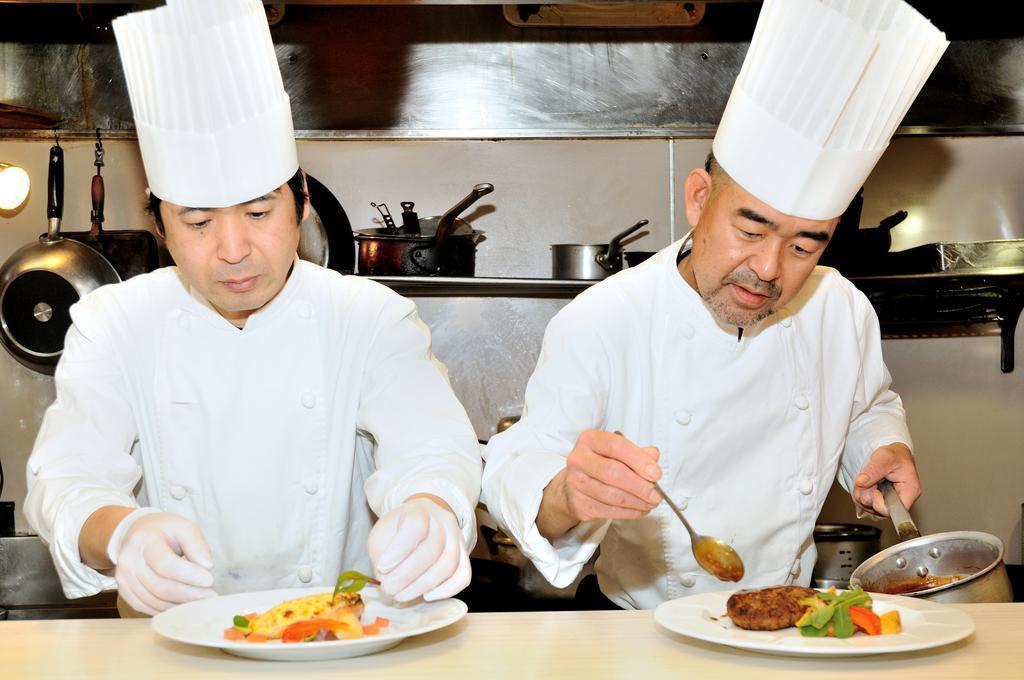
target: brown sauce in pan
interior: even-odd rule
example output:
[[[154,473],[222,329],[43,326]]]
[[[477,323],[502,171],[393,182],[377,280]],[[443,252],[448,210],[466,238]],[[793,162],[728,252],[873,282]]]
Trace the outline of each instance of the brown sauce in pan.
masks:
[[[898,595],[921,591],[944,586],[963,579],[964,575],[942,576],[934,576],[930,575],[925,577],[919,577],[886,583],[884,587],[884,593]]]

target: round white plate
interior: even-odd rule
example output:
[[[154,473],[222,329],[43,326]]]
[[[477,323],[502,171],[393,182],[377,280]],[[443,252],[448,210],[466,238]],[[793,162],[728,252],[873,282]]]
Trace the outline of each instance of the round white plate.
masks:
[[[850,638],[804,638],[796,627],[773,631],[751,631],[738,628],[727,615],[726,603],[733,590],[691,596],[662,603],[655,611],[655,621],[668,630],[686,636],[714,643],[775,654],[805,656],[851,656],[913,651],[949,644],[967,637],[975,630],[973,620],[963,611],[942,604],[903,596],[872,594],[874,612],[881,614],[894,609],[900,612],[902,627],[901,633],[873,636],[858,634]]]
[[[372,654],[395,646],[406,638],[442,628],[460,620],[467,612],[466,603],[453,599],[402,606],[386,603],[376,588],[366,587],[361,593],[366,604],[363,622],[372,622],[378,615],[390,620],[390,624],[385,633],[355,639],[286,644],[275,641],[260,643],[226,640],[223,636],[224,629],[231,627],[233,616],[255,612],[261,613],[284,601],[330,591],[331,587],[322,587],[284,589],[222,596],[178,605],[157,615],[152,621],[154,631],[169,639],[193,645],[218,648],[235,655],[257,659],[287,661],[302,661],[336,659]]]

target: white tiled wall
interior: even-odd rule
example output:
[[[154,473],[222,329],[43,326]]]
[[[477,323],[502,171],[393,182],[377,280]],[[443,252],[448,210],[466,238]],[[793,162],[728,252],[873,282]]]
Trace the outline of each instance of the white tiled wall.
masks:
[[[336,193],[357,229],[376,225],[369,201],[385,201],[397,216],[399,201],[412,200],[421,216],[438,215],[481,181],[493,182],[496,191],[480,200],[468,213],[487,238],[477,249],[478,276],[544,277],[550,275],[549,243],[600,242],[642,218],[650,220],[650,234],[632,248],[656,251],[688,229],[680,199],[671,194],[692,167],[702,165],[710,140],[614,140],[405,141],[302,141],[299,148],[302,165]],[[924,533],[967,528],[993,533],[1005,541],[1010,563],[1020,563],[1020,510],[1024,495],[1024,365],[1009,375],[999,373],[999,341],[995,338],[884,341],[887,362],[908,410],[926,492],[913,512]],[[900,209],[908,209],[911,217],[893,231],[893,250],[934,241],[1024,237],[1024,137],[910,138],[895,140],[865,187],[864,227]],[[447,363],[455,391],[465,404],[481,439],[489,438],[499,417],[518,413],[546,323],[565,301],[488,298],[424,299],[416,300],[434,335],[435,352]],[[52,379],[29,372],[0,351],[0,457],[8,478],[2,497],[22,503],[24,465],[44,408],[53,397]],[[45,168],[48,143],[0,141],[0,160],[26,165],[36,185],[28,205],[17,215],[0,215],[0,259],[45,229]],[[111,228],[136,228],[145,223],[141,164],[134,142],[108,142],[107,147],[107,225]],[[77,230],[88,227],[92,143],[66,142],[66,222]],[[833,492],[822,517],[830,521],[853,521],[847,498]],[[1017,356],[1024,362],[1024,342],[1017,340]]]

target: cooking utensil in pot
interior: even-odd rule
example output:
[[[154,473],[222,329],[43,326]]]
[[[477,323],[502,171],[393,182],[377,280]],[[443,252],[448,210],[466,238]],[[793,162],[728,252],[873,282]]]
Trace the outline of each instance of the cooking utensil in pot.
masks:
[[[404,201],[400,204],[403,209],[402,216],[403,222],[402,231],[407,234],[417,234],[421,233],[421,229],[417,213],[413,211],[414,203],[409,201]]]
[[[600,280],[623,269],[623,260],[622,241],[649,223],[647,219],[638,222],[629,228],[613,237],[608,244],[555,244],[551,246],[552,254],[552,278],[557,279],[590,280]]]
[[[376,209],[381,214],[385,227],[386,233],[391,234],[397,234],[399,231],[385,203],[379,204],[371,201],[370,205]]]
[[[105,187],[101,173],[105,155],[99,129],[96,130],[95,159],[96,174],[92,177],[91,190],[92,209],[91,214],[91,229],[87,232],[63,232],[63,238],[73,239],[93,248],[105,257],[113,266],[122,280],[157,269],[160,265],[159,245],[154,234],[147,230],[120,230],[104,231],[103,226],[104,219]]]
[[[698,564],[706,571],[720,580],[727,581],[738,581],[742,579],[745,571],[742,560],[736,551],[721,539],[697,534],[687,520],[680,509],[655,481],[654,487],[683,524],[689,534],[691,542],[691,549]]]
[[[851,574],[850,585],[871,592],[898,594],[949,603],[976,602],[1013,602],[1013,592],[1003,560],[1004,547],[1000,539],[987,533],[968,531],[955,531],[921,536],[902,502],[887,479],[879,485],[899,536],[912,537],[878,553],[862,563]]]
[[[482,196],[492,192],[495,188],[489,183],[482,183],[475,186],[471,192],[441,216],[419,218],[420,234],[388,232],[387,227],[357,231],[360,275],[379,276],[392,275],[415,276],[442,276],[465,277],[474,275],[476,246],[483,238],[483,232],[476,230],[458,216]]]
[[[60,233],[63,205],[63,150],[56,144],[50,149],[47,198],[48,230],[37,242],[24,246],[11,255],[0,268],[0,339],[14,358],[28,368],[52,375],[63,349],[65,335],[71,324],[70,307],[85,295],[101,285],[118,282],[121,278],[109,261],[97,251],[78,241],[63,238]]]

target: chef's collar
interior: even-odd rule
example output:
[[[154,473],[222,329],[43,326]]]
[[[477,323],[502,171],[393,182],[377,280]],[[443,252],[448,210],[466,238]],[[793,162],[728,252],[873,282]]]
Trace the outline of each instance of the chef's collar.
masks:
[[[252,333],[278,318],[290,305],[297,296],[297,291],[301,288],[302,268],[300,264],[300,260],[297,255],[293,261],[291,269],[283,287],[268,303],[248,316],[243,327],[239,328],[226,318],[197,290],[182,279],[183,284],[187,293],[199,305],[198,315],[219,329],[240,332]]]

